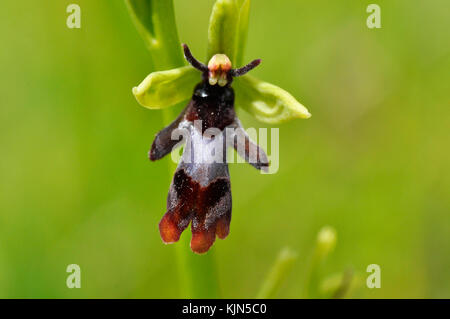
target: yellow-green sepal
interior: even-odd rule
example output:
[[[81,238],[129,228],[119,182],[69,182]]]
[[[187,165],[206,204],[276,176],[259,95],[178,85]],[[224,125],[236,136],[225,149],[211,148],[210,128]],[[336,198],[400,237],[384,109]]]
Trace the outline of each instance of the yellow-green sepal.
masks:
[[[141,105],[150,109],[160,109],[168,107],[184,101],[190,98],[192,95],[195,84],[201,80],[200,72],[190,66],[187,66],[165,71],[159,71],[149,74],[138,86],[133,88],[132,91],[137,100]]]
[[[306,119],[312,116],[309,111],[288,92],[275,85],[258,79],[248,75],[235,79],[233,86],[236,92],[236,100],[235,105],[242,108],[247,111],[260,121],[270,124],[276,124],[288,121],[297,118]]]
[[[241,67],[244,63],[244,52],[246,45],[247,35],[249,20],[250,4],[251,0],[237,0],[237,4],[239,12],[238,19],[236,34],[237,39],[236,40],[235,60],[233,62],[235,63],[235,67]]]
[[[210,18],[208,32],[208,61],[214,54],[226,54],[230,60],[235,64],[236,40],[236,32],[239,19],[239,12],[236,0],[217,0],[214,4]]]

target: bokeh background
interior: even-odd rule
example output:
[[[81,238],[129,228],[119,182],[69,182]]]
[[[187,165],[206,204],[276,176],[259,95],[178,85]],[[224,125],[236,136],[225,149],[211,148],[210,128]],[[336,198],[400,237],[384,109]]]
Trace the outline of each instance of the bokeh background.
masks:
[[[300,256],[277,297],[294,298],[301,296],[307,265],[319,228],[329,224],[337,230],[338,242],[325,267],[328,275],[350,268],[362,277],[362,284],[351,297],[372,298],[450,298],[450,101],[449,97],[450,45],[449,1],[376,1],[381,7],[382,29],[367,29],[367,1],[287,1],[257,0],[252,3],[246,59],[263,58],[263,64],[253,74],[287,89],[309,108],[314,117],[280,125],[280,169],[276,175],[262,175],[248,165],[231,165],[233,213],[230,236],[224,241],[217,241],[212,250],[218,264],[219,282],[223,297],[253,297],[280,249],[288,245]],[[143,109],[135,100],[130,90],[153,70],[148,51],[134,27],[123,0],[7,1],[0,3],[0,147],[0,298],[55,298],[180,298],[174,245],[163,245],[156,227],[163,213],[170,180],[167,160],[151,164],[146,157],[155,133],[163,127],[161,112]],[[213,0],[174,0],[181,42],[189,43],[194,53],[202,59],[206,56],[207,25]],[[82,25],[80,30],[66,28],[66,6],[74,1],[82,7]],[[376,289],[365,288],[366,266],[373,263],[381,265],[383,287]],[[66,288],[67,264],[80,264],[82,272],[82,289]],[[268,127],[240,111],[241,119],[246,127]]]

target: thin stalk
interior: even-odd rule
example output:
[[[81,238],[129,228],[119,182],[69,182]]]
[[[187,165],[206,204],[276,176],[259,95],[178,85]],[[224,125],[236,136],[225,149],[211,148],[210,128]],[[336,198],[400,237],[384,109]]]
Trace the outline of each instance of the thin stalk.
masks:
[[[186,65],[182,53],[175,20],[174,8],[172,0],[126,0],[130,13],[137,28],[144,40],[150,52],[155,70],[166,70]],[[189,243],[190,236],[186,232],[176,244],[176,257],[181,298],[219,298],[219,293],[214,256],[212,250],[204,255],[196,255],[190,250]],[[162,110],[162,114],[164,125],[168,125],[177,116],[173,110],[179,109],[180,106]],[[172,178],[177,165],[169,159],[168,170],[168,176]],[[197,83],[192,83],[193,87]]]
[[[311,258],[310,264],[305,283],[304,298],[312,298],[314,299],[323,297],[319,288],[320,286],[320,279],[322,275],[323,266],[326,260],[329,255],[334,249],[336,245],[337,239],[337,234],[335,228],[328,226],[324,226],[319,232],[317,236],[317,240],[315,248]]]
[[[279,254],[275,262],[263,283],[258,293],[256,298],[263,299],[274,298],[287,278],[292,269],[294,263],[297,258],[297,254],[289,248],[284,248]]]
[[[186,232],[182,234],[178,243],[176,243],[176,250],[177,266],[179,277],[181,298],[220,298],[218,283],[218,279],[214,254],[214,248],[211,248],[208,253],[201,255],[194,254],[190,249],[190,234]],[[164,125],[167,125],[175,118],[171,108],[163,110],[163,117]],[[168,171],[171,179],[176,168],[176,164],[170,159],[168,159]]]

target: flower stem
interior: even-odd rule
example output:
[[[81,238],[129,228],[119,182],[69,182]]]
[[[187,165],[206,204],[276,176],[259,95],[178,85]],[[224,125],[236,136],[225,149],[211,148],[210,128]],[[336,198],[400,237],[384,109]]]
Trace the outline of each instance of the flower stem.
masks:
[[[212,248],[205,255],[195,255],[190,249],[190,237],[188,233],[184,233],[176,244],[176,252],[177,266],[179,277],[181,298],[220,298],[218,280],[214,255],[214,249]],[[163,113],[164,125],[168,125],[174,117],[171,109],[166,109],[162,111]],[[168,168],[170,178],[172,178],[177,165],[169,159]]]
[[[337,234],[335,228],[328,226],[324,226],[319,232],[317,238],[316,246],[313,252],[310,263],[305,284],[305,288],[304,297],[309,298],[321,298],[322,296],[319,289],[323,266],[326,259],[333,250],[336,244],[337,238]]]
[[[179,67],[185,64],[182,53],[175,20],[174,8],[172,0],[126,0],[127,5],[133,20],[138,30],[146,43],[151,55],[153,64],[156,70],[166,70]],[[196,255],[189,249],[189,236],[185,233],[176,245],[176,256],[180,287],[180,297],[185,298],[219,298],[219,292],[217,280],[216,268],[213,251],[211,251],[204,255]],[[164,124],[168,125],[175,117],[173,110],[179,109],[179,107],[173,107],[170,109],[164,109],[162,114]],[[169,159],[168,174],[171,179],[177,166]],[[196,83],[192,83],[193,89]]]
[[[290,272],[296,259],[297,259],[297,254],[289,248],[285,248],[281,250],[275,262],[262,285],[258,293],[256,298],[263,299],[274,298],[279,290],[281,286],[286,279]]]

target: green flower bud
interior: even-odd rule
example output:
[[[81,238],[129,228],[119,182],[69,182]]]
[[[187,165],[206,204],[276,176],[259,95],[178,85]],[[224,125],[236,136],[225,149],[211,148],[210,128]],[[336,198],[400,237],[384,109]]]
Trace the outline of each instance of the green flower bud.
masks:
[[[337,235],[336,231],[333,227],[329,226],[325,226],[319,231],[317,239],[317,245],[316,250],[318,257],[322,259],[326,257],[329,253],[333,251],[337,241]]]

